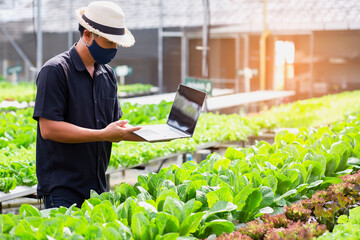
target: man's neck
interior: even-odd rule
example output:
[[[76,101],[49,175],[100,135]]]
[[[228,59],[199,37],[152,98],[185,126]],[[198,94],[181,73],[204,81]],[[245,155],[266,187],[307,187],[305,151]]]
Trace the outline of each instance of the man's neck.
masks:
[[[94,70],[95,68],[94,63],[95,63],[87,47],[80,41],[76,44],[75,48],[81,59],[84,64],[84,65],[90,74],[92,78],[94,74]]]

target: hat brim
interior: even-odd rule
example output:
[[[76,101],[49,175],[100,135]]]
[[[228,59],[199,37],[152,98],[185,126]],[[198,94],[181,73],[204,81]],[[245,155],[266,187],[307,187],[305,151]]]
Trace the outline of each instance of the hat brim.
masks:
[[[80,25],[81,25],[86,29],[100,36],[105,38],[110,41],[115,43],[123,47],[130,47],[134,45],[135,41],[135,40],[131,32],[126,27],[125,30],[125,34],[123,35],[117,35],[107,34],[102,32],[88,24],[82,17],[83,13],[84,13],[86,8],[81,8],[74,11],[76,12],[76,16],[78,20]]]

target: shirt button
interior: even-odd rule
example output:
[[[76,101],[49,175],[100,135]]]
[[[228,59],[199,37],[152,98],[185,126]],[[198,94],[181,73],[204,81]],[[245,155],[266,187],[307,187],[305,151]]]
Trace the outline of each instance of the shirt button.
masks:
[[[97,100],[95,100],[95,104],[97,104]]]
[[[96,119],[97,122],[99,122],[99,119]]]

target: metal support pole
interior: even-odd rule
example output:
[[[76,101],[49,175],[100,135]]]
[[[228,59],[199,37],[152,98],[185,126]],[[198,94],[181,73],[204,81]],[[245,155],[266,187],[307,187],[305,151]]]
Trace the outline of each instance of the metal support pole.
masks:
[[[73,2],[72,0],[68,0],[69,6],[69,23],[68,40],[68,48],[71,48],[73,44],[73,32],[72,28],[73,14]]]
[[[2,62],[2,66],[3,78],[7,79],[8,75],[7,72],[8,65],[8,61],[7,59],[3,59]]]
[[[250,68],[249,67],[249,35],[247,34],[243,36],[244,42],[244,69]],[[244,78],[244,88],[245,92],[250,92],[250,78],[247,78],[245,75]]]
[[[163,9],[162,4],[163,6],[162,0],[159,0],[159,18],[158,37],[158,84],[159,92],[162,93],[163,93]]]
[[[188,40],[184,32],[183,35],[181,38],[181,82],[184,83],[187,76],[187,71],[188,53],[188,46],[187,42]]]
[[[314,52],[314,34],[315,33],[311,32],[310,37],[310,63],[309,70],[310,74],[309,81],[309,98],[312,98],[313,94],[313,86],[312,88],[313,82],[313,70]]]
[[[36,64],[37,72],[38,74],[42,66],[43,58],[43,51],[42,47],[43,47],[41,23],[41,0],[37,0],[37,42],[36,46],[37,54],[37,59]]]
[[[208,48],[209,32],[210,18],[209,1],[207,0],[203,0],[204,14],[203,29],[202,40],[203,44],[202,49],[202,76],[207,78],[209,76],[208,63],[208,56],[209,46]]]
[[[263,17],[263,25],[264,29],[260,39],[260,88],[261,90],[265,90],[266,86],[266,40],[269,33],[267,29],[266,14],[267,8],[266,10],[267,0],[264,0]]]
[[[235,40],[235,72],[240,69],[240,37],[237,33]],[[236,74],[235,79],[235,90],[236,92],[240,92],[240,82],[239,84],[240,79],[238,74]]]

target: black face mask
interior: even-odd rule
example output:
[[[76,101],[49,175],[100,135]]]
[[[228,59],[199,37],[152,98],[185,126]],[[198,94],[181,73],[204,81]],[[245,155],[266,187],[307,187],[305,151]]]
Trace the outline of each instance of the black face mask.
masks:
[[[93,42],[91,46],[89,46],[86,44],[80,39],[82,43],[86,45],[89,50],[89,51],[95,62],[96,62],[100,64],[106,64],[110,62],[115,56],[117,52],[117,48],[112,48],[108,49],[100,47],[95,40],[93,34]]]

